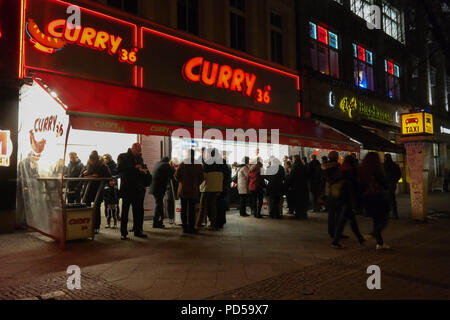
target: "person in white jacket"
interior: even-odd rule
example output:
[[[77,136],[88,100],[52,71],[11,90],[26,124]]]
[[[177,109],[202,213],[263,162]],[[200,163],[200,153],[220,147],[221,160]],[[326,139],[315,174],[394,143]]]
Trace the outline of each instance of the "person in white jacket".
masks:
[[[248,184],[249,162],[249,157],[244,157],[243,162],[243,164],[239,165],[237,168],[237,187],[240,198],[240,215],[244,217],[250,216],[246,213],[247,200],[249,191],[248,189],[249,183]]]

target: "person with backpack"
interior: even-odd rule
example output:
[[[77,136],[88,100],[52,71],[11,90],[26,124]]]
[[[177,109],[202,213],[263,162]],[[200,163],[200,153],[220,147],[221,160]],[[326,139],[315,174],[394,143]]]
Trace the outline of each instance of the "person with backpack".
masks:
[[[389,154],[385,154],[384,169],[389,187],[388,193],[389,209],[392,213],[394,219],[399,219],[396,197],[396,193],[398,182],[401,177],[401,170],[399,166],[392,160],[392,156]]]

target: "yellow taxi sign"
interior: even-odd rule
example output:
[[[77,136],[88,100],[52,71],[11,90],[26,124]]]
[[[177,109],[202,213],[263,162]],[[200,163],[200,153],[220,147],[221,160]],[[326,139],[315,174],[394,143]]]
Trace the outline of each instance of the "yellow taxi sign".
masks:
[[[407,136],[413,135],[434,134],[433,123],[433,118],[432,114],[424,112],[420,112],[416,113],[401,114],[402,122],[402,135]]]

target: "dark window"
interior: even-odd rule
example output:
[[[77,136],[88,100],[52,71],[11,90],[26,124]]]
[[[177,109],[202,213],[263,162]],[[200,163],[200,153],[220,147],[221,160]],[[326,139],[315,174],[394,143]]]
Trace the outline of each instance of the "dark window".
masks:
[[[275,13],[272,12],[270,15],[271,25],[278,28],[282,29],[282,19],[281,15],[279,15]]]
[[[194,34],[198,34],[198,0],[178,0],[178,29]]]
[[[241,11],[244,11],[245,9],[245,5],[244,0],[230,0],[230,6],[233,8],[237,9]]]
[[[283,52],[282,35],[280,32],[273,30],[271,32],[271,54],[272,61],[277,63],[279,64],[283,64]]]
[[[107,0],[107,4],[110,6],[123,10],[129,13],[136,14],[138,13],[138,0]]]
[[[282,16],[272,12],[270,13],[271,29],[271,60],[279,64],[283,64],[283,44],[282,21]]]
[[[231,41],[231,47],[238,50],[245,51],[245,21],[244,16],[232,12],[230,13]]]

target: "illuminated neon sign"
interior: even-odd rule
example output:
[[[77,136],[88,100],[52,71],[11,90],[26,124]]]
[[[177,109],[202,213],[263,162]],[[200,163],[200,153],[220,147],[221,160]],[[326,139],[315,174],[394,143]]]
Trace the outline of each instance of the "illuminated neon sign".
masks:
[[[402,121],[402,135],[407,136],[411,135],[434,134],[433,119],[432,114],[425,112],[420,112],[418,113],[410,113],[401,115]]]
[[[12,145],[10,131],[8,130],[0,130],[0,167],[9,167],[10,165],[10,157],[12,153],[12,149],[13,147]]]
[[[114,35],[104,31],[99,31],[93,28],[89,27],[74,26],[70,25],[63,19],[57,19],[52,21],[47,25],[46,32],[41,31],[33,19],[28,19],[26,30],[31,42],[34,46],[34,48],[44,53],[52,54],[63,49],[68,44],[75,44],[89,48],[94,50],[103,51],[107,50],[109,54],[113,56],[117,54],[119,61],[134,64],[137,60],[137,53],[138,49],[134,48],[129,51],[120,47],[122,43],[123,39],[119,36]]]
[[[256,76],[241,69],[234,69],[228,65],[220,65],[206,60],[202,57],[194,57],[184,64],[182,71],[183,77],[187,80],[193,82],[198,82],[206,86],[210,86],[243,94],[249,97],[254,97],[257,103],[269,104],[271,100],[270,94],[271,86],[267,85],[262,89],[255,88]]]
[[[350,97],[345,97],[341,99],[339,106],[342,112],[346,113],[350,119],[352,119],[356,111],[361,115],[367,118],[375,120],[384,121],[392,121],[393,117],[392,113],[382,110],[378,108],[373,104],[369,104],[361,100],[359,100],[355,97],[349,98]]]

